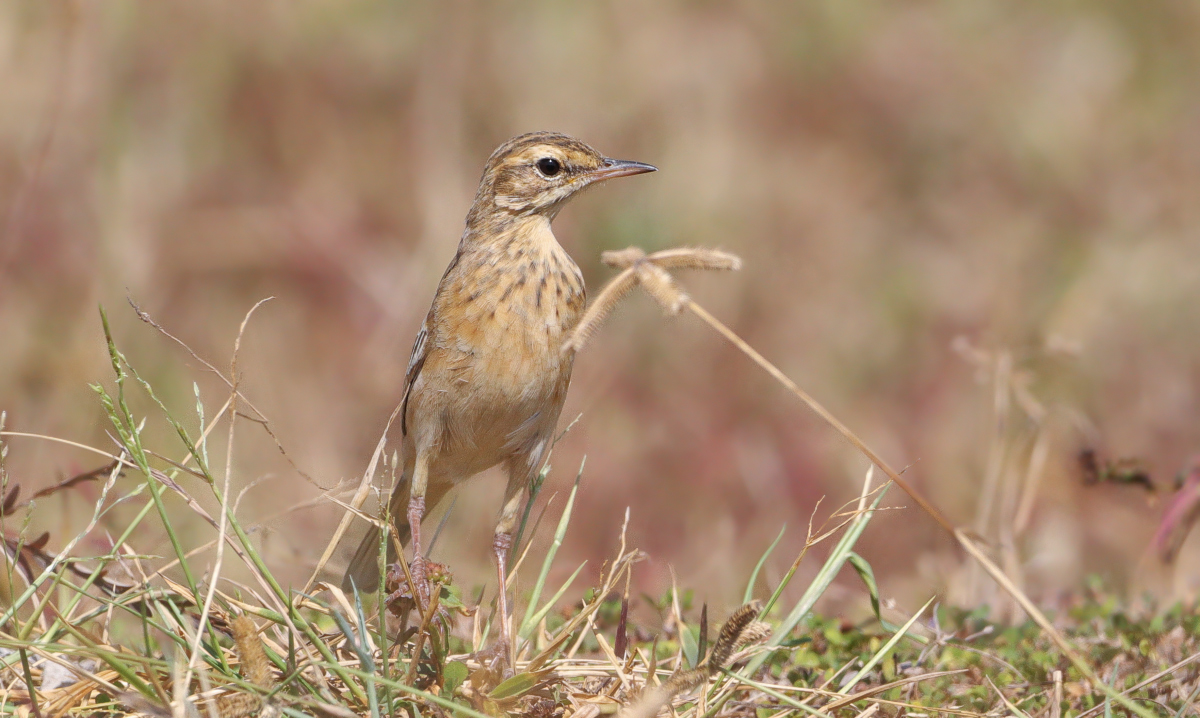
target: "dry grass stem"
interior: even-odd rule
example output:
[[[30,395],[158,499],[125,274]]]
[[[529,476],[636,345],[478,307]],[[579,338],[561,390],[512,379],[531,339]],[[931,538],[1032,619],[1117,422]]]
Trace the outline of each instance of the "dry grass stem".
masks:
[[[150,715],[242,717],[311,714],[372,717],[404,713],[482,718],[499,714],[650,717],[666,711],[674,718],[713,718],[765,711],[772,718],[857,708],[861,716],[920,710],[976,718],[982,714],[954,706],[923,707],[912,688],[918,683],[961,675],[964,671],[937,671],[897,678],[901,642],[921,613],[896,630],[870,659],[856,658],[823,669],[821,689],[771,683],[792,670],[795,648],[787,641],[852,552],[854,542],[878,507],[885,485],[872,488],[875,467],[906,489],[944,528],[948,522],[853,433],[746,343],[687,296],[668,272],[673,269],[737,269],[737,257],[713,250],[674,249],[648,255],[632,248],[604,256],[620,273],[593,304],[573,340],[577,349],[633,287],[641,286],[669,315],[687,308],[741,349],[872,460],[860,495],[833,513],[819,529],[810,517],[804,549],[765,607],[750,602],[732,614],[705,656],[706,609],[700,610],[700,632],[671,572],[672,592],[661,604],[666,639],[678,642],[661,655],[630,624],[631,568],[643,555],[625,543],[631,512],[626,512],[616,556],[603,566],[591,592],[568,614],[552,613],[570,582],[544,604],[533,598],[511,656],[516,676],[506,677],[489,654],[454,654],[483,642],[481,612],[463,608],[458,595],[443,586],[394,637],[383,625],[384,605],[368,614],[359,598],[317,578],[350,520],[358,515],[385,453],[386,429],[348,504],[327,492],[306,504],[329,502],[344,509],[339,528],[301,593],[279,585],[237,514],[245,488],[233,500],[235,425],[248,403],[239,389],[237,357],[250,313],[240,327],[229,369],[230,396],[215,417],[200,420],[201,436],[195,443],[168,413],[189,453],[175,462],[141,445],[143,425],[127,408],[124,379],[132,376],[166,414],[167,409],[110,343],[118,391],[99,390],[117,434],[112,452],[46,437],[106,457],[110,465],[60,481],[35,499],[106,479],[88,525],[55,556],[44,549],[48,537],[13,543],[9,556],[36,556],[45,569],[20,573],[28,585],[7,610],[0,647],[13,646],[46,663],[6,662],[17,682],[0,692],[0,702],[12,695],[44,716],[116,712],[113,701]],[[997,369],[998,408],[1019,407],[1039,421],[1021,444],[998,434],[989,466],[993,487],[982,520],[989,527],[999,522],[1008,562],[1016,561],[1015,538],[1027,523],[1050,443],[1045,411],[1032,396],[1017,396],[1018,377],[986,357]],[[1097,679],[1095,672],[968,532],[950,529],[961,547],[1025,611],[1092,686],[1134,714],[1147,715],[1133,694],[1189,667],[1200,655],[1185,659],[1119,693]],[[171,539],[174,555],[145,568],[131,526],[112,542],[108,554],[83,562],[70,554],[115,504],[141,497],[140,518],[157,514]],[[809,588],[772,633],[773,610],[810,546],[840,532],[844,536]],[[139,491],[168,486],[205,533],[211,525],[215,538],[187,551],[176,542],[170,517]],[[1052,687],[1017,702],[1006,697],[1035,679],[995,683],[1000,702],[1014,716],[1031,701],[1063,700],[1061,673]],[[229,422],[223,476],[215,480],[201,449],[220,420]],[[61,689],[39,688],[34,681],[48,665],[63,666],[76,683]],[[140,488],[110,505],[108,497],[123,469],[135,469]],[[0,487],[0,517],[33,508],[13,487]],[[189,565],[194,555],[216,549],[209,576],[197,581]],[[222,513],[214,518],[189,491],[194,484],[211,491]],[[870,567],[857,556],[855,565],[869,585],[876,612],[880,606]],[[916,664],[947,637],[937,623]],[[120,583],[104,580],[105,569],[115,562],[130,578]],[[472,619],[470,640],[454,632],[456,614]],[[251,578],[232,575],[226,549],[242,561]],[[123,638],[122,621],[139,628],[135,642]],[[1019,477],[1012,459],[1027,452],[1029,464]],[[400,546],[401,584],[412,581]],[[565,532],[571,514],[565,509],[554,541]],[[539,588],[554,562],[552,552],[543,563]],[[514,566],[513,574],[525,567],[529,541]],[[849,696],[843,693],[861,682],[869,687]],[[614,637],[611,621],[617,603],[620,613]],[[0,430],[0,437],[33,435]],[[859,667],[849,683],[838,679]]]
[[[956,527],[919,492],[835,416],[729,328],[692,300],[685,299],[685,306],[759,365],[832,427],[899,486],[973,557],[984,569],[1047,633],[1058,647],[1094,685],[1098,685],[1107,695],[1144,718],[1150,715],[1145,709],[1114,691],[1102,682],[1097,682],[1094,673],[1063,637],[1020,589],[980,550],[966,533]],[[624,267],[622,275],[644,262],[653,262],[656,255],[646,255],[635,248],[604,254],[604,261],[611,266]],[[1007,416],[1010,364],[1004,361],[1009,356],[1005,353],[999,360],[997,373],[1005,376],[995,384],[997,412],[1002,418]],[[673,253],[658,266],[684,266],[674,263],[693,261],[702,263],[701,254],[685,250],[668,250]],[[600,316],[608,316],[613,306],[592,306],[584,319],[594,312]],[[567,345],[576,350],[583,345],[574,335]],[[988,467],[998,467],[999,459],[992,459]],[[595,331],[596,326],[589,326],[588,335]],[[999,469],[989,468],[989,476]]]
[[[563,352],[570,351],[578,352],[595,334],[617,304],[629,294],[638,283],[636,272],[631,268],[623,271],[607,283],[588,308],[563,346]]]
[[[208,619],[221,574],[228,530],[229,501],[233,471],[233,453],[239,392],[238,388],[239,376],[237,370],[237,360],[247,324],[255,311],[271,298],[267,298],[259,301],[247,312],[240,325],[235,341],[230,363],[230,375],[232,379],[229,402],[230,411],[222,492],[220,498],[221,505],[215,558],[211,578],[202,609],[184,680],[185,684],[189,683],[192,674],[198,663],[202,640],[208,623]]]
[[[613,310],[636,286],[640,286],[671,316],[677,314],[690,300],[680,289],[666,269],[735,270],[741,268],[741,261],[736,255],[718,250],[703,248],[675,248],[646,255],[640,248],[630,247],[622,250],[604,252],[601,259],[606,265],[624,270],[606,284],[587,309],[569,338],[563,344],[563,352],[577,352],[589,341]]]

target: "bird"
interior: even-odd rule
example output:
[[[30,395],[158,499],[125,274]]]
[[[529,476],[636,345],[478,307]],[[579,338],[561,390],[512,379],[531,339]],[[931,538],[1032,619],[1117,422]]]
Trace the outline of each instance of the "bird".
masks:
[[[507,471],[507,484],[492,543],[498,578],[499,646],[508,646],[507,557],[526,488],[547,459],[571,377],[575,352],[562,348],[585,308],[586,292],[581,270],[553,235],[551,223],[567,202],[584,190],[606,180],[657,171],[651,164],[609,158],[578,139],[556,132],[535,132],[516,136],[500,145],[487,161],[456,252],[438,284],[432,304],[413,344],[399,408],[403,466],[388,503],[399,543],[411,543],[410,572],[419,608],[428,601],[427,562],[422,552],[420,521],[454,486],[500,463]],[[372,525],[350,561],[342,585],[371,593],[378,585],[379,527]],[[389,540],[387,564],[396,560]]]

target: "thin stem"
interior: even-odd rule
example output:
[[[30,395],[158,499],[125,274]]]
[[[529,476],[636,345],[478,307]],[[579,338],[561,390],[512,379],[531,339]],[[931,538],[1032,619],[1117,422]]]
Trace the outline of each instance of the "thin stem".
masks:
[[[899,486],[949,534],[955,536],[955,528],[941,512],[937,509],[838,419],[739,336],[695,302],[689,299],[685,304],[689,309],[748,356],[800,399],[812,410],[832,427]]]

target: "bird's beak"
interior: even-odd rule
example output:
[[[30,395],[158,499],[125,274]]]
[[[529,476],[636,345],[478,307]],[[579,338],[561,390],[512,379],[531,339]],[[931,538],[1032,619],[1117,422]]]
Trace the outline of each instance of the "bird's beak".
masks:
[[[657,168],[651,165],[639,162],[606,158],[601,167],[586,174],[589,183],[593,182],[657,171]]]

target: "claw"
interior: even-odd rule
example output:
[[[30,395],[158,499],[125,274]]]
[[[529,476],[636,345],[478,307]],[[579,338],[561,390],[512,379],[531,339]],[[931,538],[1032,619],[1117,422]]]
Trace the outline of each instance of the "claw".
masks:
[[[424,615],[436,586],[440,590],[441,585],[452,583],[452,575],[446,566],[423,557],[413,558],[409,565],[409,574],[413,580],[411,585],[399,562],[389,565],[385,581],[385,589],[388,593],[385,599],[385,604],[393,615],[400,616],[416,608],[420,614]],[[434,619],[441,621],[444,626],[449,626],[450,613],[440,605]],[[414,601],[412,589],[415,585],[417,593]]]

